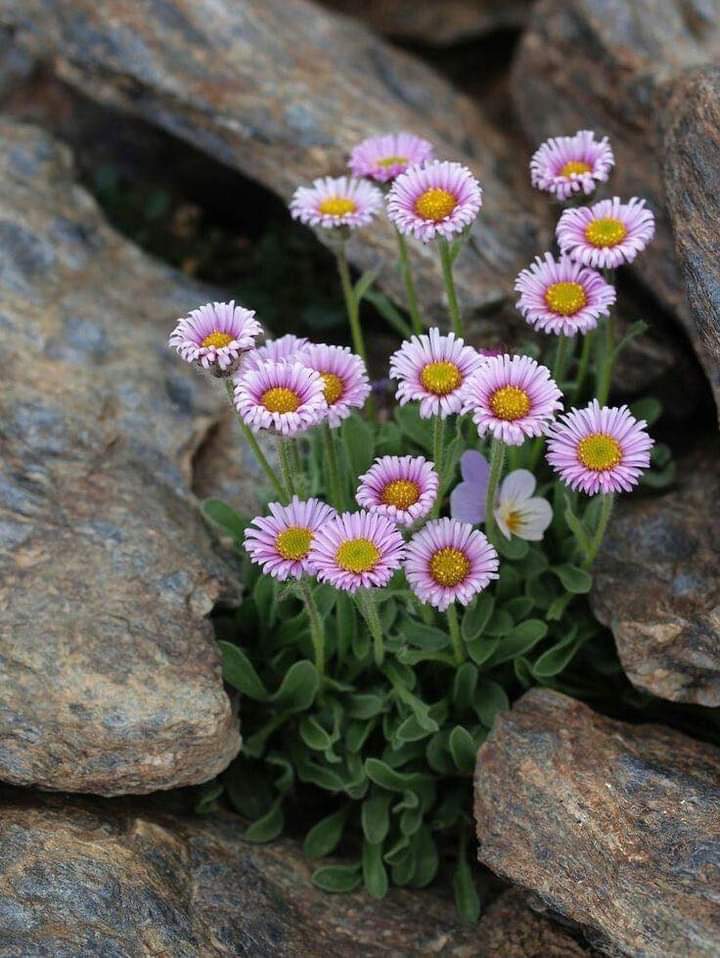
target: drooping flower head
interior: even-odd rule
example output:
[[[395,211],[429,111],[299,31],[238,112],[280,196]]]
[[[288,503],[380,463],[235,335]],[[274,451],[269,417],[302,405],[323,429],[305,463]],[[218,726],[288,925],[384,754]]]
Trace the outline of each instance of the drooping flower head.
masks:
[[[319,422],[327,412],[323,381],[319,374],[298,363],[280,363],[266,362],[257,368],[248,371],[235,380],[234,404],[245,423],[254,431],[270,429],[285,436],[291,436],[305,430]]]
[[[298,354],[298,361],[317,372],[323,381],[324,396],[328,406],[328,422],[331,427],[337,427],[350,415],[353,408],[362,408],[371,390],[365,365],[362,358],[351,352],[349,348],[322,344],[309,344]]]
[[[459,412],[462,404],[461,390],[467,380],[486,360],[453,333],[443,336],[437,328],[431,328],[428,333],[404,341],[400,349],[392,354],[390,362],[390,377],[398,380],[397,397],[401,405],[419,400],[421,418],[427,418],[436,415],[443,417]]]
[[[292,217],[307,225],[325,228],[347,227],[352,229],[368,225],[382,207],[382,195],[376,187],[364,180],[342,176],[337,178],[325,177],[314,180],[311,187],[297,187],[290,204],[290,210]]]
[[[444,161],[435,161],[421,167],[414,167],[397,177],[387,197],[387,211],[392,222],[401,233],[414,236],[423,242],[428,242],[439,236],[452,239],[453,235],[461,232],[474,221],[482,204],[482,191],[476,179],[468,169],[459,163]]]
[[[354,175],[360,177],[368,177],[382,183],[389,182],[412,166],[420,165],[433,158],[433,147],[431,143],[411,133],[401,132],[370,137],[358,144],[352,151],[348,165]]]
[[[599,141],[595,140],[594,131],[582,130],[574,135],[550,138],[541,145],[531,159],[530,166],[532,186],[551,193],[561,200],[565,200],[574,193],[582,191],[587,195],[593,193],[597,183],[606,181],[615,163],[613,153],[607,137]]]
[[[179,320],[169,339],[169,346],[174,347],[183,359],[208,369],[215,367],[222,372],[230,372],[236,367],[243,353],[253,349],[255,338],[262,333],[262,328],[255,318],[255,312],[231,303],[214,303],[201,306],[191,311],[188,316]]]
[[[490,433],[493,437],[509,445],[521,445],[526,438],[543,435],[558,409],[562,408],[561,393],[546,367],[539,365],[532,357],[506,354],[485,361],[469,380],[463,392],[463,412],[470,412],[480,436]]]
[[[431,604],[440,611],[445,611],[454,600],[466,606],[475,595],[486,588],[491,580],[498,578],[498,555],[483,533],[473,529],[471,525],[447,517],[429,522],[408,544],[405,566],[406,577],[411,588],[421,601]]]
[[[439,485],[439,478],[432,464],[425,459],[425,457],[401,456],[386,456],[376,459],[368,472],[361,476],[356,498],[358,504],[372,512],[381,512],[401,526],[409,526],[429,513],[436,501]]]
[[[531,326],[545,332],[559,335],[572,336],[578,333],[584,334],[595,328],[600,317],[607,315],[616,298],[615,290],[600,274],[565,256],[556,261],[550,253],[546,253],[544,259],[538,257],[530,267],[522,270],[516,280],[514,289],[521,293],[517,307]]]
[[[556,227],[556,238],[561,250],[573,259],[595,268],[615,268],[623,264],[632,262],[653,238],[655,230],[654,215],[646,208],[644,199],[632,198],[626,205],[617,197],[602,200],[592,206],[564,210]]]
[[[536,480],[532,473],[525,469],[518,469],[508,474],[501,483],[494,512],[498,526],[505,537],[510,540],[514,536],[529,541],[541,541],[545,531],[552,521],[553,511],[548,501],[542,497],[534,496]]]
[[[360,588],[381,587],[387,584],[395,571],[400,567],[405,554],[404,541],[394,522],[384,515],[362,511],[355,513],[346,512],[327,522],[316,533],[308,559],[312,571],[318,579],[344,591],[353,592]]]
[[[293,334],[287,334],[276,339],[268,340],[261,346],[244,356],[243,370],[255,369],[266,362],[273,362],[278,363],[292,361],[300,361],[297,357],[300,352],[309,343],[306,337],[298,337]]]
[[[573,410],[559,419],[549,430],[547,460],[566,484],[589,495],[629,491],[636,485],[642,473],[650,465],[650,451],[654,443],[646,430],[646,422],[633,417],[626,406],[601,408],[597,400],[593,400],[586,408]]]
[[[333,508],[317,499],[311,498],[303,502],[296,495],[287,507],[277,502],[269,504],[270,516],[255,518],[245,531],[244,538],[245,548],[253,562],[263,567],[263,572],[283,581],[291,577],[298,578],[309,571],[308,556],[316,531],[338,514]]]

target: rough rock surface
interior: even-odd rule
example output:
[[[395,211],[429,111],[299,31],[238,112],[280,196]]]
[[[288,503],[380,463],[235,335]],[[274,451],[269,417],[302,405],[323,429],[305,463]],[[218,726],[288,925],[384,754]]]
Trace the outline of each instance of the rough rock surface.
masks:
[[[535,144],[549,136],[574,132],[583,127],[611,136],[617,163],[609,188],[619,196],[645,196],[657,217],[657,236],[646,252],[638,258],[633,268],[662,305],[680,317],[713,383],[718,384],[717,348],[708,350],[686,305],[684,289],[676,258],[662,181],[663,129],[669,95],[675,82],[683,85],[682,71],[717,59],[720,54],[720,0],[563,0],[542,0],[534,6],[529,28],[523,36],[513,70],[513,99],[529,139]],[[680,184],[689,185],[693,194],[704,198],[702,179],[712,167],[713,146],[706,142],[705,174],[689,152],[682,172],[670,157]],[[710,205],[698,211],[710,236],[715,225]],[[686,182],[687,172],[699,182]],[[718,344],[717,327],[712,340]],[[682,111],[682,92],[678,108]]]
[[[659,726],[632,726],[595,714],[585,705],[552,691],[535,689],[525,694],[510,712],[503,713],[478,753],[475,806],[481,861],[501,875],[536,893],[550,908],[580,925],[611,949],[635,958],[716,958],[720,953],[720,913],[717,904],[720,893],[720,750]]]
[[[0,406],[0,779],[18,784],[105,794],[148,791],[207,780],[227,765],[240,746],[237,724],[221,682],[219,658],[206,617],[219,597],[236,592],[230,567],[222,561],[189,493],[192,453],[211,425],[221,419],[224,394],[166,350],[166,335],[175,317],[209,296],[208,292],[148,258],[108,229],[90,197],[73,183],[68,152],[35,128],[2,121],[0,169],[0,318],[4,359]]]
[[[149,0],[140,8],[123,0],[50,0],[0,0],[0,23],[14,28],[17,44],[39,57],[51,57],[60,76],[93,97],[140,115],[288,198],[297,184],[323,174],[343,172],[349,149],[364,136],[393,129],[410,129],[433,140],[440,153],[469,163],[485,188],[483,209],[474,230],[475,241],[466,247],[457,263],[459,294],[465,306],[483,307],[509,296],[516,274],[541,247],[529,186],[523,198],[506,185],[496,170],[511,162],[523,162],[516,156],[506,157],[507,143],[475,106],[429,68],[385,43],[355,21],[326,12],[302,0],[246,0],[242,3],[201,0]],[[379,222],[350,243],[350,255],[360,269],[382,264],[381,283],[392,292],[400,292],[394,236],[387,226]],[[419,285],[422,299],[437,313],[444,298],[435,249],[417,246],[415,254],[422,265]]]
[[[633,497],[621,502],[612,520],[594,571],[593,608],[598,618],[612,629],[624,670],[634,685],[667,699],[716,707],[720,705],[720,518],[712,505],[720,495],[720,451],[715,443],[702,457],[678,463],[679,488],[656,498]]]

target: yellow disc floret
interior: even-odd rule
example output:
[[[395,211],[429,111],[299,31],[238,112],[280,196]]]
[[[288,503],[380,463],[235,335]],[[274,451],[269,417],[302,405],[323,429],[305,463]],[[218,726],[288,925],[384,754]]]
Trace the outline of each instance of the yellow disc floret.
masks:
[[[340,217],[357,212],[357,205],[354,200],[344,197],[333,196],[323,199],[320,203],[318,208],[320,213],[329,216]]]
[[[548,306],[553,312],[565,316],[572,316],[582,309],[587,304],[587,297],[583,286],[576,282],[557,282],[549,286],[545,293],[545,300]]]
[[[418,484],[410,480],[398,479],[388,483],[383,490],[381,498],[381,502],[386,505],[391,505],[401,510],[406,510],[416,503],[420,496],[420,490]]]
[[[293,390],[285,387],[274,387],[265,391],[261,398],[261,403],[269,412],[282,414],[286,413],[295,412],[301,404],[301,400],[297,393]]]
[[[628,232],[627,228],[623,222],[613,217],[599,218],[591,221],[585,229],[585,237],[590,244],[598,248],[613,247],[620,243],[626,237]]]
[[[436,583],[444,587],[453,587],[462,583],[470,571],[471,564],[467,557],[461,550],[451,547],[444,547],[434,553],[430,561],[430,573]]]
[[[385,168],[387,168],[398,165],[406,165],[408,162],[408,157],[396,155],[397,156],[388,156],[377,161],[378,166]]]
[[[213,347],[217,349],[223,348],[233,341],[233,336],[225,332],[216,330],[204,337],[201,344],[205,348]]]
[[[495,391],[490,399],[489,405],[495,416],[501,420],[514,421],[523,418],[530,412],[531,402],[527,392],[522,388],[508,385],[500,388]]]
[[[344,392],[344,387],[342,379],[335,374],[327,372],[320,374],[324,384],[324,396],[326,401],[329,406],[334,405],[342,396]]]
[[[415,202],[415,213],[424,219],[439,222],[447,218],[453,211],[457,205],[457,199],[452,193],[441,188],[431,188],[422,193]]]
[[[577,454],[580,462],[587,468],[593,471],[602,472],[609,470],[617,466],[622,460],[622,448],[615,438],[606,434],[598,433],[584,438],[578,443]]]
[[[300,560],[306,557],[308,553],[313,539],[313,535],[310,529],[303,527],[289,527],[277,535],[275,542],[275,546],[282,557],[287,560]]]
[[[371,540],[364,538],[348,539],[340,545],[335,556],[336,563],[345,571],[359,574],[371,571],[380,558],[380,552],[376,546]]]
[[[462,384],[463,378],[457,365],[449,361],[434,361],[424,366],[420,375],[420,381],[425,389],[437,396],[444,396],[454,391]]]
[[[567,161],[559,171],[559,176],[569,177],[575,174],[582,174],[592,172],[592,167],[587,163],[583,161]]]

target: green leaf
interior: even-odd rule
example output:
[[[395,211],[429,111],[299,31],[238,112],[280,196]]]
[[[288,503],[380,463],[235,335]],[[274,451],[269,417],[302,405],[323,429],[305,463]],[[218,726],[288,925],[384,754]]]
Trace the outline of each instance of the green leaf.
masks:
[[[395,737],[399,743],[404,743],[418,741],[426,738],[437,730],[438,727],[436,723],[433,728],[429,728],[428,723],[421,724],[415,715],[411,715],[402,722],[396,730]]]
[[[193,810],[197,815],[206,815],[213,811],[216,801],[224,793],[224,787],[221,781],[215,780],[201,786],[200,796],[196,799]]]
[[[631,403],[629,407],[632,414],[636,419],[643,420],[650,426],[654,424],[660,417],[663,411],[663,407],[661,401],[654,397],[644,397]]]
[[[548,625],[539,619],[529,619],[514,628],[510,635],[502,639],[491,663],[494,666],[510,660],[524,654],[537,644],[547,633]]]
[[[474,923],[479,919],[481,904],[473,879],[472,872],[464,854],[459,859],[453,878],[453,884],[454,896],[457,910],[463,920],[469,923]]]
[[[462,712],[470,708],[474,698],[479,675],[477,667],[473,664],[469,662],[465,662],[456,671],[453,682],[452,697],[454,703],[457,709]]]
[[[392,302],[383,294],[376,290],[368,290],[365,295],[365,299],[373,305],[378,312],[399,335],[403,339],[410,339],[413,334],[411,327],[404,319]]]
[[[476,665],[481,666],[492,659],[500,644],[500,638],[480,638],[466,643],[467,650],[470,657]]]
[[[341,428],[342,441],[350,466],[352,476],[358,476],[366,472],[372,463],[374,452],[374,437],[371,427],[358,415],[354,413],[344,421]]]
[[[360,303],[366,295],[376,278],[380,270],[376,268],[365,271],[356,282],[354,288],[354,293],[356,302]]]
[[[380,425],[377,435],[375,452],[377,456],[392,455],[402,455],[402,433],[398,426],[393,422],[387,422]]]
[[[592,584],[592,578],[590,574],[579,567],[568,564],[558,566],[554,566],[551,570],[559,579],[566,590],[571,593],[576,594],[585,594],[590,591]]]
[[[485,591],[479,595],[475,601],[465,612],[463,616],[461,628],[462,635],[467,643],[481,636],[493,613],[494,607],[494,597]]]
[[[238,542],[243,542],[244,532],[249,522],[247,518],[242,516],[221,500],[211,498],[205,500],[202,504],[202,510],[205,516],[231,536]]]
[[[396,406],[394,412],[395,419],[403,433],[426,452],[433,454],[433,424],[431,419],[420,419],[417,404],[412,403],[404,406]]]
[[[514,536],[510,539],[506,539],[504,535],[498,535],[496,541],[497,549],[501,556],[510,560],[521,560],[525,558],[529,551],[529,545],[527,541],[521,538]]]
[[[307,761],[298,767],[298,776],[301,781],[312,784],[327,791],[335,793],[345,790],[345,784],[341,776],[331,769],[325,766],[319,765],[313,762]]]
[[[563,671],[575,655],[582,644],[582,639],[576,636],[577,630],[576,628],[571,631],[570,635],[546,650],[535,662],[532,666],[532,672],[539,679],[545,679],[553,677]]]
[[[319,584],[313,590],[313,596],[317,605],[321,618],[326,619],[330,614],[335,605],[337,598],[340,593],[334,588],[327,584]]]
[[[282,799],[280,796],[273,804],[270,810],[261,818],[252,823],[245,831],[242,837],[246,841],[260,844],[270,842],[281,834],[284,826],[284,816],[282,808]]]
[[[369,719],[381,713],[385,708],[385,699],[379,695],[373,694],[355,694],[349,697],[348,702],[347,713],[350,718],[363,719]]]
[[[360,865],[334,865],[319,868],[312,874],[312,881],[317,887],[326,892],[335,893],[348,893],[357,888],[362,883],[362,877]]]
[[[320,682],[319,676],[313,663],[306,660],[295,662],[288,671],[279,689],[271,698],[276,709],[298,712],[307,710],[314,700],[319,688]]]
[[[225,641],[218,642],[223,658],[223,678],[225,682],[237,689],[242,693],[252,699],[259,701],[265,701],[270,697],[268,693],[247,656],[238,646]]]
[[[527,618],[533,607],[533,602],[531,598],[526,596],[517,596],[504,604],[503,608],[510,614],[516,623],[520,622]]]
[[[497,713],[509,709],[509,700],[505,691],[499,683],[489,680],[481,680],[476,693],[475,710],[481,722],[490,730],[493,726]]]
[[[387,763],[375,758],[367,758],[364,764],[365,770],[368,777],[372,782],[390,791],[401,792],[411,789],[428,780],[427,776],[415,773],[401,773],[391,768]]]
[[[304,742],[310,749],[323,752],[332,747],[333,741],[329,734],[319,723],[316,719],[310,716],[304,716],[300,723],[299,729],[300,735]]]
[[[378,898],[383,898],[388,890],[389,882],[382,855],[382,844],[373,844],[365,840],[363,844],[362,859],[363,877],[366,890],[371,897]]]
[[[349,595],[336,590],[336,613],[338,658],[340,662],[344,662],[349,649],[353,648],[357,629],[357,620],[354,602]]]
[[[276,600],[275,579],[268,575],[263,575],[258,579],[253,590],[253,598],[262,623],[263,623],[269,628],[273,627],[275,620]]]
[[[426,651],[439,651],[447,647],[450,642],[449,634],[435,627],[411,620],[406,620],[401,629],[401,635],[403,639],[413,645]]]
[[[422,826],[413,837],[412,844],[415,860],[415,866],[411,881],[413,887],[424,887],[431,883],[436,876],[439,864],[438,852],[430,829],[426,826]]]
[[[353,721],[349,723],[345,737],[346,747],[350,753],[356,753],[360,751],[377,723],[373,720],[366,721]]]
[[[463,726],[457,725],[451,731],[449,739],[449,749],[456,766],[461,772],[472,773],[474,770],[477,752],[477,748],[474,740],[471,734]]]
[[[335,849],[341,840],[348,814],[348,809],[342,809],[318,821],[308,832],[303,845],[304,854],[310,858],[319,858],[331,854]]]
[[[387,793],[375,792],[361,804],[361,822],[364,835],[368,842],[375,845],[381,844],[385,839],[388,833],[390,825],[389,809],[391,800],[391,795]]]
[[[509,613],[503,609],[495,609],[493,614],[485,629],[485,634],[490,637],[502,637],[507,635],[513,630],[514,624],[513,620]]]
[[[559,621],[563,618],[566,609],[574,597],[573,593],[567,592],[554,599],[548,608],[545,616],[548,622]]]
[[[645,333],[650,326],[642,320],[638,320],[632,324],[615,348],[613,354],[615,361],[624,349],[631,341]]]

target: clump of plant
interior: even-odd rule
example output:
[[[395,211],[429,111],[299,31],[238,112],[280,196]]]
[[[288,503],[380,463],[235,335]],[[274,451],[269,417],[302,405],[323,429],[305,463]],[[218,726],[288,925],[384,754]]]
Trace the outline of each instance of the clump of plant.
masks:
[[[244,742],[239,762],[225,784],[233,804],[249,818],[248,840],[267,841],[280,834],[298,788],[312,789],[315,797],[298,811],[309,822],[304,851],[319,862],[313,881],[330,892],[348,891],[363,883],[371,896],[384,896],[390,884],[419,887],[432,883],[443,861],[451,863],[458,909],[468,920],[478,917],[479,899],[470,865],[472,779],[477,751],[513,692],[534,684],[559,685],[559,676],[598,629],[583,599],[617,494],[631,491],[651,464],[652,442],[643,419],[607,403],[614,363],[624,342],[615,342],[613,269],[634,259],[654,235],[654,218],[641,200],[608,199],[563,211],[557,227],[558,255],[549,252],[518,275],[518,308],[531,326],[545,334],[551,359],[475,348],[465,342],[452,268],[482,205],[482,190],[470,171],[457,163],[433,160],[431,144],[405,133],[375,138],[357,146],[351,158],[352,177],[325,178],[297,190],[291,205],[292,216],[332,236],[354,349],[311,343],[292,334],[257,345],[262,330],[253,312],[233,303],[204,305],[179,322],[170,341],[182,357],[221,378],[267,481],[268,509],[250,521],[219,501],[205,503],[208,516],[232,535],[245,556],[246,594],[231,641],[222,641],[225,680],[240,692]],[[359,309],[374,276],[352,281],[345,250],[351,232],[370,225],[384,206],[395,229],[412,330],[388,362],[398,403],[385,406],[370,388]],[[563,200],[590,193],[608,176],[614,160],[608,143],[585,132],[545,143],[530,163],[534,184]],[[408,244],[409,237],[438,248],[452,332],[426,328],[417,298]],[[342,864],[321,861],[342,847]]]

